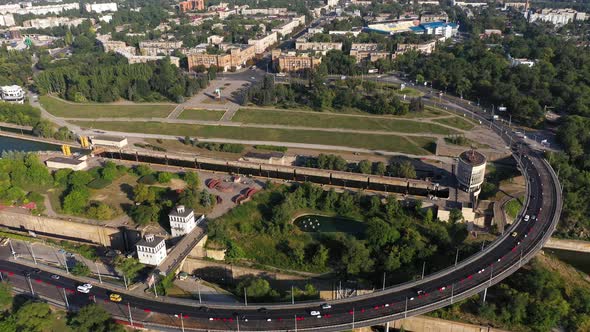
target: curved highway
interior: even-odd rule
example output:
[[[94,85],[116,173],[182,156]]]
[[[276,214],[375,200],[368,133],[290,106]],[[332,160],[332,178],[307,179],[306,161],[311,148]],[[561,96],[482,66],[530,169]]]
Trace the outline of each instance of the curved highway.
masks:
[[[321,309],[322,302],[312,302],[261,306],[251,305],[199,305],[198,301],[178,301],[170,299],[139,297],[122,293],[124,298],[124,305],[107,302],[109,290],[95,285],[91,292],[92,298],[73,292],[69,304],[80,305],[93,300],[104,302],[107,309],[117,317],[128,320],[127,309],[167,315],[177,317],[181,312],[186,330],[200,330],[273,331],[338,331],[390,321],[431,311],[469,297],[506,278],[534,256],[549,238],[557,225],[562,207],[562,196],[557,176],[542,156],[541,152],[533,150],[503,126],[488,122],[482,115],[473,114],[484,123],[488,125],[507,142],[517,142],[513,147],[513,153],[527,182],[527,193],[521,217],[527,215],[536,216],[536,220],[525,221],[520,218],[497,239],[484,250],[452,267],[428,276],[421,280],[410,282],[365,295],[330,302],[331,309]],[[28,281],[23,274],[30,269],[13,261],[1,260],[0,270],[10,274],[9,279],[18,287],[28,289]],[[41,271],[30,277],[37,283],[56,286],[60,289],[75,289],[78,282],[63,276],[58,281],[51,278],[51,272]],[[178,321],[172,318],[173,323],[162,322],[159,328],[164,330],[179,329]],[[310,314],[315,309],[322,314],[316,317]],[[63,300],[55,291],[58,302]]]

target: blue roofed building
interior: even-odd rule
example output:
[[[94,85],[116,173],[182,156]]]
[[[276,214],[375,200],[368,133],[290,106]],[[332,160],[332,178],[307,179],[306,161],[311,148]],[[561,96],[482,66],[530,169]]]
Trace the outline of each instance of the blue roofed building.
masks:
[[[440,21],[442,22],[434,22],[424,23],[410,28],[411,31],[415,33],[420,34],[436,35],[444,37],[446,39],[451,37],[457,34],[458,32],[459,25],[455,23],[449,23]]]

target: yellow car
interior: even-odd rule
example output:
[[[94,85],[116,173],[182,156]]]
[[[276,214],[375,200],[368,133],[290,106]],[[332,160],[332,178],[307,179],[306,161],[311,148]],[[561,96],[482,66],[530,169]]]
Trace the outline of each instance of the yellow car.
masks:
[[[513,238],[514,237],[515,237],[519,234],[516,232],[514,232],[511,234]]]
[[[109,297],[112,302],[121,302],[122,300],[122,299],[121,295],[113,293],[112,292]]]

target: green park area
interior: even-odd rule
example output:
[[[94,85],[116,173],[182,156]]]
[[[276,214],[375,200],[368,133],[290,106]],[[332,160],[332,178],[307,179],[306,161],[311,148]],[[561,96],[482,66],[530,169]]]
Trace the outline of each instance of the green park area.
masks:
[[[68,118],[102,118],[114,117],[121,118],[125,117],[134,118],[166,118],[175,107],[174,104],[120,104],[107,104],[79,103],[67,102],[61,99],[49,96],[40,96],[40,102],[45,109],[54,116]]]
[[[477,244],[473,245],[466,241],[468,235],[465,224],[458,222],[461,218],[460,212],[453,214],[453,222],[444,223],[433,218],[432,210],[418,206],[406,207],[393,198],[384,203],[380,197],[361,193],[325,191],[321,187],[308,183],[288,187],[268,184],[267,189],[255,195],[252,200],[234,208],[225,215],[209,222],[209,240],[207,246],[217,248],[226,248],[226,258],[229,262],[256,264],[263,267],[322,273],[335,272],[361,279],[382,276],[384,271],[397,281],[408,280],[421,272],[423,260],[427,260],[429,269],[435,270],[448,265],[454,258],[454,251],[459,246],[464,254],[477,250]],[[317,229],[305,229],[311,225]]]
[[[453,116],[455,117],[441,118],[437,119],[433,119],[433,121],[439,123],[459,129],[464,130],[470,130],[474,128],[474,124],[470,121],[457,116]]]
[[[278,125],[308,127],[331,128],[338,128],[360,130],[369,130],[390,131],[404,133],[428,133],[445,135],[457,133],[453,130],[433,123],[395,118],[391,116],[359,115],[349,115],[328,113],[312,112],[304,112],[281,110],[249,109],[240,109],[234,116],[232,120],[236,122],[249,123]]]
[[[224,110],[217,110],[195,109],[185,109],[178,118],[185,120],[192,120],[215,121],[219,121],[222,117],[225,112]]]
[[[508,201],[504,207],[507,215],[511,217],[512,218],[516,218],[521,209],[522,209],[524,198],[523,196],[516,198],[509,201]]]
[[[210,126],[183,124],[175,124],[152,122],[121,122],[87,121],[73,121],[74,124],[87,128],[117,131],[180,136],[215,138],[226,139],[271,141],[342,146],[358,148],[381,150],[419,155],[430,154],[430,150],[425,150],[434,144],[434,139],[427,139],[427,137],[421,137],[423,146],[414,143],[402,136],[392,135],[357,134],[342,132],[330,132],[306,130],[270,129],[222,126]]]

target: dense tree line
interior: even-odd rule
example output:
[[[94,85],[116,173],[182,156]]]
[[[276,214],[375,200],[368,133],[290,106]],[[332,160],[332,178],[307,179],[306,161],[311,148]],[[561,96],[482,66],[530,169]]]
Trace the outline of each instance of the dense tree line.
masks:
[[[416,170],[410,161],[397,161],[393,160],[388,164],[381,162],[372,162],[368,160],[362,160],[357,163],[350,163],[340,156],[331,154],[320,154],[316,157],[307,157],[303,165],[306,167],[352,172],[367,174],[384,175],[406,178],[416,178]]]
[[[22,87],[26,86],[29,80],[32,76],[32,63],[31,59],[32,53],[30,50],[25,50],[16,52],[7,50],[6,44],[0,47],[0,86],[9,85],[18,85]]]
[[[202,88],[206,87],[208,83],[206,79],[201,80],[189,78],[182,73],[180,69],[170,63],[169,59],[160,60],[153,62],[137,64],[128,64],[126,59],[117,55],[103,54],[94,58],[87,58],[88,62],[68,65],[46,70],[39,74],[35,80],[37,87],[41,93],[54,93],[65,99],[78,102],[90,101],[111,102],[123,98],[134,101],[157,101],[165,98],[177,102],[183,102],[184,97],[189,97]]]
[[[43,209],[43,203],[44,199],[40,192],[52,185],[52,178],[48,170],[38,158],[36,154],[31,154],[12,152],[7,152],[2,154],[2,158],[0,158],[0,201],[8,205],[17,204],[25,204],[29,202],[34,202],[38,205],[36,211],[40,213]]]

